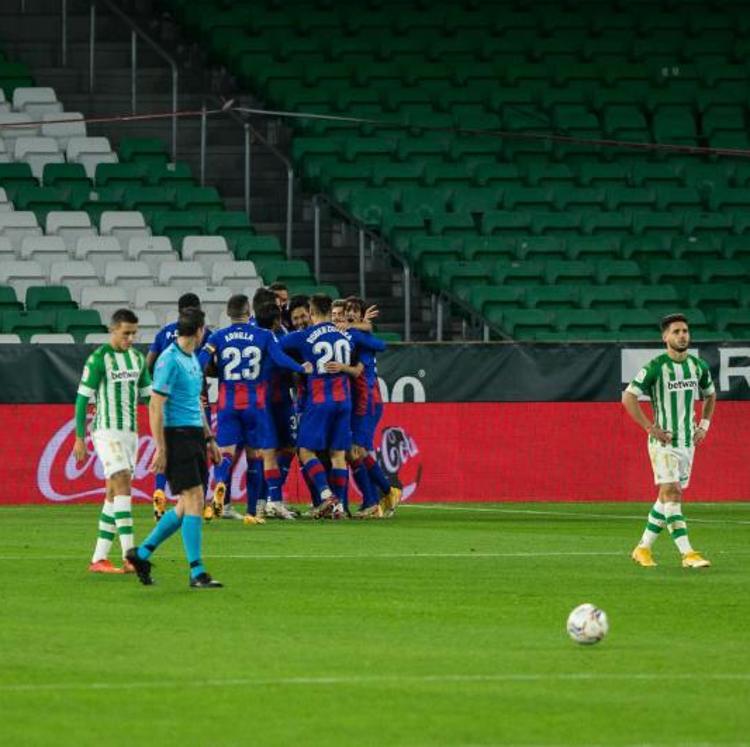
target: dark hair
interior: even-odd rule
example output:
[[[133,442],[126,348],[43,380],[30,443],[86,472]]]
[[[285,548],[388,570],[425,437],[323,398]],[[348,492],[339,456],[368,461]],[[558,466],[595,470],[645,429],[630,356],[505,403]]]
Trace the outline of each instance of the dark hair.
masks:
[[[681,313],[674,313],[665,316],[661,319],[660,324],[660,328],[663,333],[669,328],[672,323],[679,322],[683,322],[688,325],[687,317]]]
[[[253,308],[253,312],[257,317],[257,310],[266,303],[276,303],[276,298],[274,293],[269,288],[261,287],[256,290],[253,296],[252,304]]]
[[[177,324],[177,332],[178,336],[185,336],[187,337],[195,335],[199,329],[205,326],[205,314],[201,309],[193,307],[189,307],[180,311]]]
[[[127,308],[119,308],[111,315],[111,326],[115,327],[122,323],[137,324],[139,320],[136,314],[131,310]]]
[[[226,308],[227,314],[232,319],[247,315],[250,313],[250,304],[248,296],[244,294],[234,294],[228,299]]]
[[[257,326],[266,329],[272,329],[275,323],[281,321],[281,311],[276,303],[264,303],[256,310],[255,317]]]
[[[354,296],[350,296],[345,299],[345,309],[353,308],[357,310],[361,316],[365,316],[364,315],[366,308],[365,300],[360,297]]]
[[[290,315],[295,309],[302,307],[309,311],[309,298],[307,295],[299,294],[291,297],[289,303],[289,311]]]
[[[316,313],[320,316],[326,316],[330,315],[333,302],[329,296],[325,294],[315,294],[310,297],[310,307],[311,313]]]
[[[343,299],[336,299],[331,301],[331,307],[341,307],[345,308],[347,302]]]
[[[288,287],[285,283],[281,282],[275,282],[268,285],[268,289],[272,291],[288,291]]]
[[[188,308],[201,308],[201,303],[199,297],[195,293],[189,292],[180,296],[178,300],[178,311]]]

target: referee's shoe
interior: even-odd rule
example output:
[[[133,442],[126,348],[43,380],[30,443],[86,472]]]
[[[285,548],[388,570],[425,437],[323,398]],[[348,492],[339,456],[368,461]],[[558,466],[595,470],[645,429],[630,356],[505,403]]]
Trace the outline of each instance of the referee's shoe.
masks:
[[[219,588],[223,588],[223,584],[217,580],[213,579],[207,572],[203,572],[195,577],[191,577],[189,584],[190,588],[204,589]]]
[[[138,548],[135,547],[128,550],[126,554],[126,559],[134,568],[140,582],[144,585],[153,585],[154,582],[151,576],[151,571],[152,565],[150,561],[140,558],[137,553]]]

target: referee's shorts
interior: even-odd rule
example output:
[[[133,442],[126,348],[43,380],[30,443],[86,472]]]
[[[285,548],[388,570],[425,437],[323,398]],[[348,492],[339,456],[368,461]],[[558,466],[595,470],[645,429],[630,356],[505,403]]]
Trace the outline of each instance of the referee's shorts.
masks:
[[[166,447],[166,468],[165,472],[172,494],[176,495],[188,489],[206,485],[208,478],[207,450],[203,428],[197,427],[165,427],[164,431]]]

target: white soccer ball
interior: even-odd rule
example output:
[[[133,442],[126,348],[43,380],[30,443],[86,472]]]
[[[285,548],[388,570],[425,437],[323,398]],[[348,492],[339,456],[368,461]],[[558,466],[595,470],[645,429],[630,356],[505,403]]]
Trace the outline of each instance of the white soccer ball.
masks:
[[[603,610],[590,603],[584,603],[572,610],[567,620],[567,632],[576,643],[587,645],[594,644],[602,640],[607,633],[609,628],[607,616]]]

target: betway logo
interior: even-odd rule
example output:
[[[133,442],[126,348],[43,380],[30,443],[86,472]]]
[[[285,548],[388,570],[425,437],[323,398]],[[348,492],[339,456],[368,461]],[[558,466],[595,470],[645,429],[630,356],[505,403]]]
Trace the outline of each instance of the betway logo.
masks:
[[[669,391],[675,391],[691,389],[697,389],[698,385],[697,381],[693,380],[686,380],[682,381],[670,381],[666,384]]]
[[[140,371],[134,370],[128,370],[124,371],[110,371],[110,378],[112,381],[137,380],[140,376]]]

